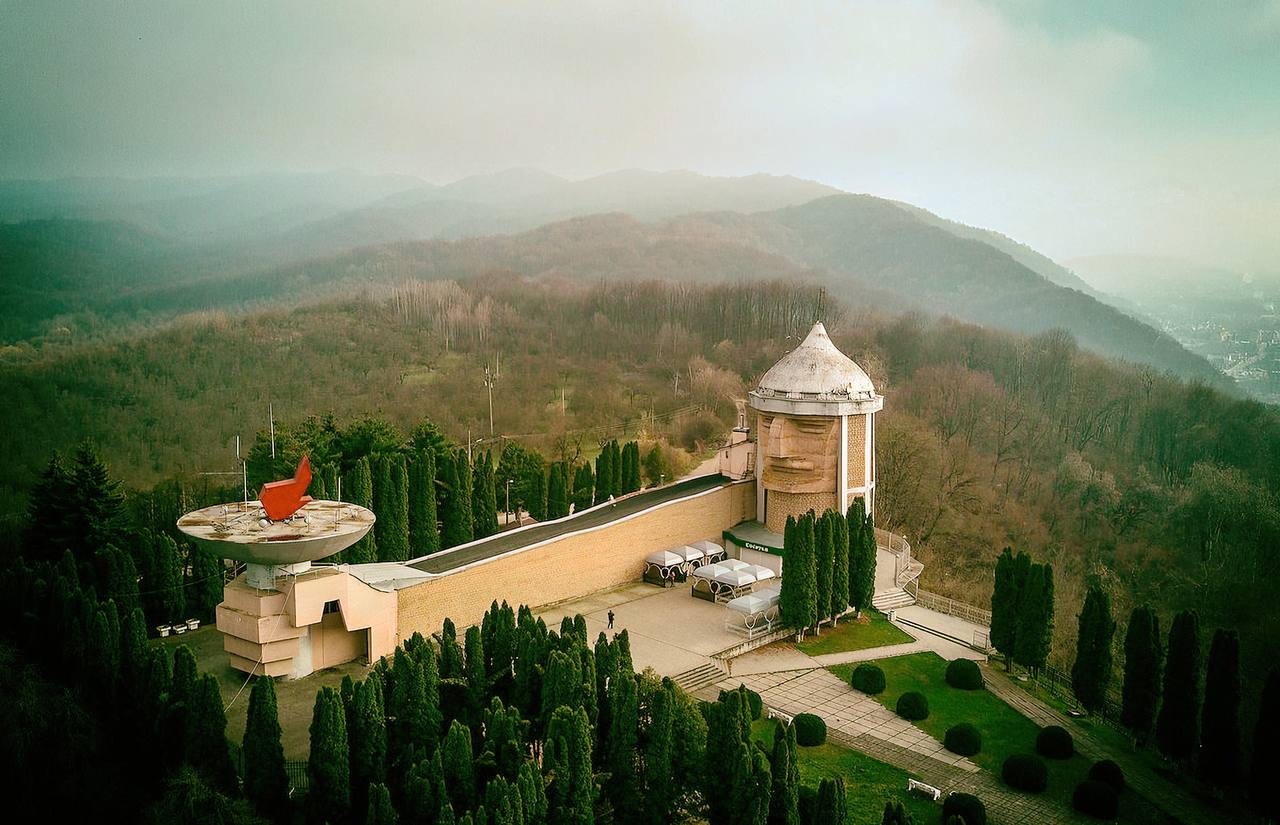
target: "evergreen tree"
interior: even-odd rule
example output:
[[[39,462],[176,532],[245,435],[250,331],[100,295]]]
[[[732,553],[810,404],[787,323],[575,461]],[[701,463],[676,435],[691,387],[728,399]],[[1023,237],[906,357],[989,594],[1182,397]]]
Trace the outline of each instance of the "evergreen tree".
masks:
[[[620,495],[624,492],[622,484],[623,474],[623,470],[620,443],[615,439],[610,441],[609,448],[611,454],[610,463],[610,469],[612,473],[611,488],[612,493],[616,496]]]
[[[1169,635],[1168,652],[1164,677],[1163,698],[1156,725],[1156,738],[1158,747],[1166,756],[1178,760],[1188,759],[1194,754],[1199,740],[1199,718],[1201,663],[1200,637],[1198,615],[1189,609],[1176,615]]]
[[[308,763],[309,788],[307,796],[308,820],[315,823],[344,821],[350,810],[350,778],[348,741],[345,717],[340,696],[332,687],[324,687],[317,694],[310,730],[310,753]]]
[[[612,487],[613,473],[611,465],[612,459],[612,454],[607,443],[602,449],[596,460],[595,469],[595,491],[594,504],[598,505],[608,500],[615,492]]]
[[[876,572],[878,560],[878,546],[875,531],[874,520],[871,514],[866,513],[863,520],[863,529],[860,535],[862,543],[862,563],[860,567],[860,587],[863,604],[869,609],[872,607],[875,591]]]
[[[798,804],[799,786],[799,777],[794,728],[779,721],[775,728],[770,765],[772,788],[770,798],[769,825],[800,825]]]
[[[211,784],[225,792],[236,790],[236,775],[231,762],[226,732],[227,722],[216,677],[206,673],[196,682],[185,729],[185,751],[186,761],[199,771]]]
[[[575,656],[559,650],[553,650],[547,661],[542,687],[541,717],[547,724],[558,708],[565,706],[575,708],[581,707],[582,701],[581,697],[583,681],[579,659]]]
[[[1109,596],[1096,583],[1089,587],[1079,619],[1076,656],[1071,673],[1073,690],[1081,705],[1091,712],[1096,713],[1104,708],[1112,671],[1112,640],[1116,624],[1111,617]]]
[[[548,485],[548,499],[547,512],[548,518],[556,519],[569,514],[569,504],[568,485],[566,477],[565,465],[560,462],[551,464]]]
[[[436,483],[436,467],[434,455],[431,451],[422,450],[415,453],[408,466],[410,551],[412,558],[419,558],[440,550],[440,539],[438,527],[435,491]]]
[[[574,475],[573,506],[575,512],[579,512],[592,506],[594,491],[594,475],[590,463],[584,463],[578,467]]]
[[[1041,668],[1044,663],[1039,658],[1039,647],[1038,642],[1044,615],[1044,565],[1033,564],[1027,572],[1027,580],[1020,589],[1018,600],[1018,633],[1015,638],[1014,661],[1025,668],[1032,669]]]
[[[123,535],[124,500],[119,490],[120,482],[111,479],[105,464],[100,460],[90,442],[86,439],[78,447],[70,470],[72,481],[72,513],[70,538],[74,543],[65,548],[56,548],[59,553],[64,549],[85,550],[119,542]]]
[[[825,512],[815,523],[815,595],[817,623],[831,615],[833,570],[834,564],[834,529],[828,516]]]
[[[660,445],[655,443],[646,454],[644,460],[644,474],[649,486],[656,486],[660,484],[668,472]]]
[[[440,665],[439,670],[441,679],[460,679],[465,677],[462,651],[457,640],[455,625],[451,619],[445,618],[442,628],[441,638]]]
[[[29,561],[44,560],[53,561],[67,552],[79,553],[84,551],[83,538],[77,534],[77,518],[75,512],[76,489],[73,473],[55,452],[31,490],[28,500],[27,521],[28,526],[22,544],[24,555]]]
[[[381,509],[386,512],[379,514],[376,524],[385,526],[378,540],[379,559],[383,561],[404,561],[409,558],[410,544],[408,513],[408,476],[404,457],[400,454],[389,455],[382,463],[383,475],[388,486]]]
[[[1202,737],[1199,764],[1205,778],[1218,785],[1233,785],[1237,783],[1241,766],[1240,694],[1241,688],[1238,635],[1235,630],[1219,630],[1214,635],[1207,665],[1201,729]]]
[[[650,699],[649,719],[643,757],[643,764],[647,822],[659,825],[673,820],[675,798],[671,791],[675,782],[674,761],[675,743],[674,708],[671,694],[667,690],[657,689]],[[622,682],[633,682],[629,678]],[[615,810],[619,806],[615,800]]]
[[[375,783],[369,787],[366,825],[398,825],[398,815],[392,804],[390,793],[386,785],[381,783]]]
[[[442,526],[441,531],[441,544],[444,549],[471,541],[473,537],[470,507],[471,490],[469,474],[465,482],[463,468],[466,463],[465,451],[458,451],[442,456],[438,465],[441,471],[439,513]]]
[[[458,488],[459,510],[463,533],[466,537],[466,542],[475,539],[475,508],[473,498],[474,483],[473,478],[473,469],[466,450],[459,448],[454,463],[457,469],[458,477]]]
[[[460,721],[454,720],[447,733],[441,747],[441,761],[444,772],[444,782],[450,803],[456,811],[471,810],[475,800],[475,791],[471,734],[467,726]]]
[[[482,721],[482,712],[488,692],[488,684],[486,658],[479,626],[471,626],[466,630],[464,640],[465,663],[469,702],[467,719],[472,726],[478,728]]]
[[[375,673],[355,685],[352,724],[348,732],[350,771],[350,797],[352,810],[358,811],[366,809],[370,784],[385,782],[387,738],[383,696],[380,677]]]
[[[1253,752],[1249,783],[1249,796],[1254,809],[1261,815],[1272,820],[1280,820],[1280,796],[1275,791],[1274,783],[1280,772],[1280,751],[1274,746],[1280,739],[1280,669],[1274,669],[1269,672],[1261,698],[1253,740]]]
[[[833,558],[831,593],[831,609],[830,616],[834,624],[839,617],[848,609],[849,581],[850,570],[848,549],[849,529],[845,515],[835,510],[830,510],[833,532],[832,538]]]
[[[478,459],[473,477],[473,497],[475,537],[480,538],[492,535],[498,531],[494,469],[491,454],[485,451]]]
[[[891,802],[886,802],[882,819],[881,825],[913,825],[912,818],[900,801],[893,801]],[[953,825],[953,820],[960,820],[960,825],[964,825],[963,820],[957,816],[953,816],[947,820],[946,825]]]
[[[393,551],[387,545],[394,541],[392,534],[395,530],[396,517],[392,492],[390,456],[379,456],[370,462],[373,475],[373,507],[376,517],[374,528],[378,553],[376,560],[383,561],[388,560],[388,554]],[[363,811],[363,806],[357,807],[352,806],[354,811]]]
[[[159,534],[155,543],[155,554],[152,567],[153,575],[147,587],[153,594],[155,608],[151,618],[157,622],[168,623],[185,614],[186,603],[183,585],[183,569],[179,556],[177,545],[171,537],[165,534]]]
[[[552,715],[547,727],[543,753],[543,768],[549,779],[547,788],[548,806],[547,821],[569,825],[593,825],[595,796],[594,791],[589,723],[585,713],[580,709],[560,706]]]
[[[843,780],[839,777],[822,779],[819,786],[818,792],[814,825],[844,825],[847,814],[847,807],[846,794]]]
[[[547,504],[546,471],[545,465],[541,457],[536,454],[530,454],[526,465],[523,485],[525,490],[525,505],[531,517],[539,521],[547,519]]]
[[[187,583],[187,591],[185,597],[187,609],[203,621],[208,622],[212,621],[216,607],[223,599],[223,560],[210,554],[193,548],[190,552],[191,578]]]
[[[662,812],[667,810],[663,800],[668,794],[669,771],[671,767],[671,716],[662,719],[656,706],[650,711],[649,736],[645,744],[644,779],[648,791],[641,806],[639,783],[640,771],[636,763],[637,738],[640,728],[640,701],[637,695],[635,679],[614,677],[609,685],[609,717],[608,752],[605,756],[605,767],[609,774],[608,795],[618,819],[623,822],[665,822]],[[657,787],[657,796],[652,792]]]
[[[353,465],[349,484],[344,492],[350,502],[366,508],[373,509],[373,483],[371,467],[368,456],[361,456]],[[353,564],[374,562],[378,557],[375,530],[370,530],[365,536],[344,552],[345,560]],[[375,511],[375,519],[381,519],[384,515]]]
[[[244,791],[247,798],[265,815],[273,819],[281,818],[287,809],[289,784],[286,773],[274,682],[269,676],[259,676],[254,682],[250,695],[243,744],[244,776]]]
[[[1136,736],[1140,744],[1145,742],[1154,728],[1159,697],[1163,654],[1158,619],[1153,610],[1145,605],[1134,609],[1129,620],[1125,642],[1125,662],[1121,720]]]
[[[998,558],[995,566],[994,585],[991,601],[990,643],[1004,655],[1007,669],[1014,652],[1018,619],[1018,585],[1015,569],[1015,562],[1011,547],[1006,547]]]
[[[439,750],[434,750],[431,758],[421,760],[410,768],[406,777],[401,809],[407,822],[432,822],[440,810],[442,803],[447,804],[448,797],[443,784],[443,768],[441,763]]]
[[[626,463],[626,470],[623,477],[624,492],[634,492],[640,490],[642,486],[641,469],[641,460],[638,442],[632,441],[625,445],[629,451],[629,457]]]
[[[815,546],[815,520],[811,511],[796,521],[793,533],[793,546],[784,547],[783,582],[790,576],[795,578],[790,607],[785,610],[790,619],[783,620],[802,632],[816,623],[818,617]]]

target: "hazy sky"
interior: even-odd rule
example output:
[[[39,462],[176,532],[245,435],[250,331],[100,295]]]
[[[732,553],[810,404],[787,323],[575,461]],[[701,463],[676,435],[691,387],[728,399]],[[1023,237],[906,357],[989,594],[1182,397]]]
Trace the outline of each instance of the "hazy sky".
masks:
[[[767,172],[811,177],[846,189],[907,200],[964,222],[994,228],[1058,257],[1118,251],[1167,253],[1238,266],[1280,271],[1280,0],[1177,3],[1162,0],[829,3],[502,3],[128,2],[0,2],[0,177],[196,175],[343,168],[415,174],[435,182],[527,165],[577,178],[620,168],[683,169],[726,175]]]

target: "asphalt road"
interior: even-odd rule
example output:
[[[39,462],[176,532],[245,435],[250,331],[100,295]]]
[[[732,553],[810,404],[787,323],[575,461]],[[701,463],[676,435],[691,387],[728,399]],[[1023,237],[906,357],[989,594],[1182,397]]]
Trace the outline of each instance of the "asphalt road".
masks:
[[[416,569],[433,573],[444,572],[565,534],[603,525],[662,503],[720,487],[729,484],[731,480],[718,474],[695,478],[641,493],[616,501],[610,506],[603,506],[553,523],[541,524],[521,530],[499,533],[484,541],[458,549],[435,554],[411,565]]]

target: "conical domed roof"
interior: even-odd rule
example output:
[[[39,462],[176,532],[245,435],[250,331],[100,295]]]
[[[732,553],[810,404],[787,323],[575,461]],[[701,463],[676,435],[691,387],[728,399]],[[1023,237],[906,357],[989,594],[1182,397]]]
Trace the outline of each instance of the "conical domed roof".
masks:
[[[769,369],[761,379],[757,393],[763,397],[776,396],[795,399],[847,400],[870,400],[876,397],[872,382],[864,370],[835,347],[821,322],[815,324],[803,342]]]

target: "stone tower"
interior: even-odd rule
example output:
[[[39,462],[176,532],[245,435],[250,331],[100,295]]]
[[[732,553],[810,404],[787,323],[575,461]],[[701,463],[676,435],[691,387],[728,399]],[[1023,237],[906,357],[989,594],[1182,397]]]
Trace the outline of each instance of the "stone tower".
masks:
[[[835,347],[821,323],[816,323],[802,343],[768,370],[748,399],[757,416],[756,495],[757,518],[768,530],[781,534],[788,515],[798,516],[811,509],[818,513],[834,507],[843,512],[856,497],[863,497],[869,512],[873,512],[875,500],[875,413],[883,408],[883,397],[877,394],[868,374]]]

